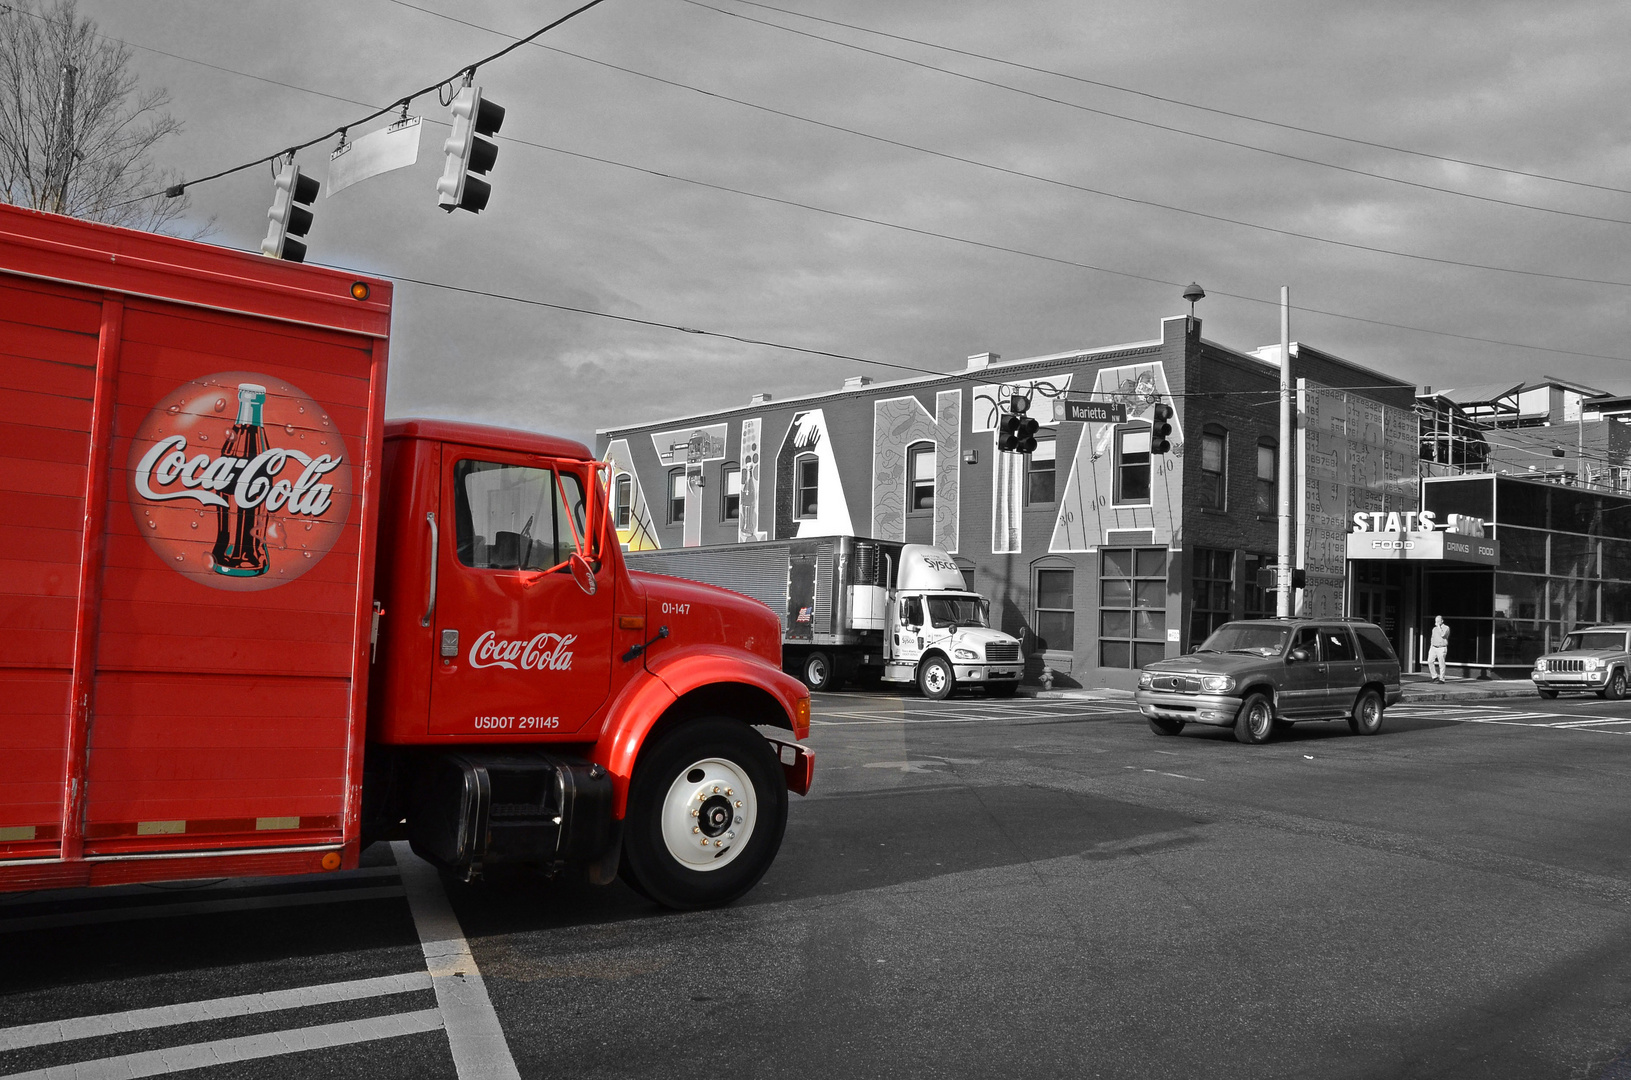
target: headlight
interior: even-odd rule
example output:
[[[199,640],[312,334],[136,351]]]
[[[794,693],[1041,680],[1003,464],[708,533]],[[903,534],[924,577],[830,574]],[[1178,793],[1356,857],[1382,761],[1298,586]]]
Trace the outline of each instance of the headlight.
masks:
[[[1147,689],[1152,687],[1154,675],[1147,671],[1141,671],[1138,681],[1139,688]]]
[[[975,660],[979,659],[978,654],[973,650],[962,648],[958,648],[954,650],[954,655],[956,659],[965,660]]]
[[[1548,662],[1546,659],[1542,658],[1535,661],[1534,670],[1540,672],[1544,672],[1548,671]]]
[[[1221,675],[1212,675],[1201,678],[1201,687],[1204,693],[1225,693],[1232,690],[1235,685],[1232,677]]]
[[[1587,670],[1599,670],[1604,666],[1604,662],[1602,658],[1598,657],[1588,657],[1584,659],[1584,668]]]

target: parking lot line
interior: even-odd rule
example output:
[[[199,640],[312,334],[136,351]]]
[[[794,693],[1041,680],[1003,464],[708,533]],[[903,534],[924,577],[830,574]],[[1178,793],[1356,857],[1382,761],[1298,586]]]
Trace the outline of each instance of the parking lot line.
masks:
[[[432,987],[429,972],[412,972],[395,975],[332,983],[73,1018],[0,1029],[0,1052],[141,1030],[411,992]]]
[[[158,1075],[427,1032],[442,1028],[442,1016],[437,1009],[417,1011],[192,1044],[66,1064],[12,1074],[6,1080],[115,1080]]]

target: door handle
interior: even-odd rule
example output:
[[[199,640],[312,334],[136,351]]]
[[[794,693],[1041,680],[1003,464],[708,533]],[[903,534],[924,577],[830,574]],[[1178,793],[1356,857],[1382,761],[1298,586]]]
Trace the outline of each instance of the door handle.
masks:
[[[426,518],[429,526],[431,539],[428,597],[426,610],[421,620],[422,627],[429,627],[435,610],[437,587],[437,568],[439,549],[439,531],[435,513],[427,511]]]

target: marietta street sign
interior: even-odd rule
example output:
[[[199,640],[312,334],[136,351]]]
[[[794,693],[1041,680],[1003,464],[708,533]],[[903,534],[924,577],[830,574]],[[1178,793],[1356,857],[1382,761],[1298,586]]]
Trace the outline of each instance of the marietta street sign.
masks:
[[[1054,422],[1117,423],[1125,422],[1127,415],[1126,404],[1095,401],[1067,397],[1053,401]]]

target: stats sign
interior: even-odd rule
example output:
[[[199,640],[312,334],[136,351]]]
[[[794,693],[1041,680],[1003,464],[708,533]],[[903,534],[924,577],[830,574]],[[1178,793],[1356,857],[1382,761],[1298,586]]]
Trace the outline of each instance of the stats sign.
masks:
[[[1347,535],[1347,558],[1355,560],[1451,561],[1496,566],[1500,562],[1498,541],[1484,538],[1485,523],[1482,519],[1451,514],[1441,529],[1433,511],[1398,513],[1362,512],[1352,515],[1353,529]]]

